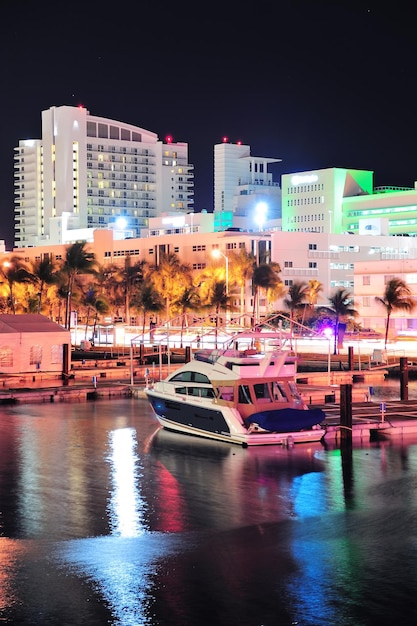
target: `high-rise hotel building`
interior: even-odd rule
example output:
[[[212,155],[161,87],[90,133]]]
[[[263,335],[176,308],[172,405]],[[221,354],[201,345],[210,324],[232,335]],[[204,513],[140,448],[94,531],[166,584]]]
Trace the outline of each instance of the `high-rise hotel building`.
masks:
[[[42,111],[42,139],[20,140],[15,152],[15,247],[68,243],[80,239],[92,239],[93,229],[111,229],[123,231],[123,236],[140,237],[140,229],[148,227],[149,219],[170,212],[186,213],[193,210],[194,183],[192,165],[188,163],[188,143],[173,143],[170,137],[162,143],[154,133],[132,125],[92,115],[84,107],[58,106]]]

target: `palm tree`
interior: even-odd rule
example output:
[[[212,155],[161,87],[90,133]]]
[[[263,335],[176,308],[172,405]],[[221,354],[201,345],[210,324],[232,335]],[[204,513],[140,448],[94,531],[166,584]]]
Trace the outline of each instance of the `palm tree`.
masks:
[[[229,308],[229,297],[226,290],[226,285],[225,281],[216,281],[212,286],[209,299],[207,303],[207,308],[214,308],[215,312],[215,344],[217,349],[218,330],[220,313],[221,309],[225,311]]]
[[[375,301],[383,305],[386,311],[385,347],[387,346],[388,334],[390,319],[392,313],[396,310],[400,310],[408,312],[412,311],[416,306],[416,302],[409,287],[406,282],[399,278],[395,277],[386,282],[385,290],[383,297],[375,297]]]
[[[320,294],[323,290],[323,284],[316,279],[311,279],[308,282],[307,297],[310,307],[313,308],[315,304],[317,304],[318,299]]]
[[[44,256],[41,260],[35,260],[32,264],[32,272],[35,282],[39,287],[37,312],[41,314],[42,306],[42,301],[45,289],[49,286],[56,285],[58,282],[58,274],[54,263],[48,256]]]
[[[308,286],[306,282],[295,282],[288,287],[287,297],[284,300],[284,305],[289,309],[290,313],[290,325],[291,341],[292,343],[292,338],[294,321],[296,313],[300,310],[305,308],[307,304],[306,301],[308,293]]]
[[[353,295],[347,290],[343,288],[339,288],[329,299],[330,305],[328,308],[335,318],[334,339],[334,355],[338,354],[339,344],[338,340],[339,334],[339,326],[342,319],[349,317],[354,317],[358,314],[353,305]]]
[[[201,303],[199,290],[197,286],[191,284],[189,285],[185,285],[182,292],[172,303],[173,307],[179,307],[181,314],[181,332],[180,347],[183,348],[183,334],[185,322],[185,318],[187,311],[197,311],[201,307]]]
[[[65,258],[61,272],[61,276],[65,277],[66,291],[65,329],[70,329],[71,313],[71,301],[76,275],[93,274],[97,272],[97,266],[94,253],[90,252],[86,250],[86,242],[76,242],[67,248]]]
[[[131,307],[141,312],[142,314],[143,336],[145,332],[146,320],[146,313],[158,313],[164,309],[163,299],[159,291],[149,279],[144,280],[135,291],[130,302]]]
[[[259,292],[260,288],[266,291],[275,289],[281,282],[278,272],[280,271],[280,267],[278,263],[265,263],[257,266],[254,269],[252,277],[253,295],[253,304],[252,323],[254,326],[257,320],[257,315]]]
[[[93,340],[94,340],[97,323],[99,315],[102,315],[108,312],[109,308],[108,303],[104,297],[98,293],[97,288],[93,285],[87,289],[86,294],[83,294],[82,303],[87,309],[86,321],[85,330],[85,339],[87,339],[87,334],[90,314],[90,310],[94,310],[94,322],[92,336]]]
[[[181,288],[185,281],[190,281],[191,271],[189,264],[182,264],[177,253],[162,253],[160,257],[160,262],[154,269],[152,276],[152,281],[165,301],[166,317],[167,323],[171,315],[171,302],[177,298],[181,292]]]
[[[116,281],[118,281],[122,289],[125,314],[125,322],[130,325],[130,304],[135,287],[143,282],[144,278],[144,271],[146,262],[142,260],[132,264],[130,255],[125,257],[124,267],[118,269]]]
[[[242,321],[245,313],[245,289],[247,281],[252,279],[253,274],[256,262],[255,256],[251,253],[247,252],[246,248],[240,248],[238,253],[232,251],[229,255],[229,263],[231,270],[232,279],[240,289],[240,314]]]
[[[7,288],[7,299],[9,308],[13,314],[16,314],[16,307],[15,302],[14,287],[16,283],[29,283],[33,282],[34,278],[33,274],[29,270],[22,258],[16,255],[12,255],[9,259],[0,264],[0,283],[4,284]]]

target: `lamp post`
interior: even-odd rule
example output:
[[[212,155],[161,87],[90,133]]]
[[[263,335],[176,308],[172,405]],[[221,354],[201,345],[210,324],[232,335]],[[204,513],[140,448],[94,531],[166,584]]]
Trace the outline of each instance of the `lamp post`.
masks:
[[[328,341],[328,385],[332,384],[331,383],[331,341],[333,334],[332,329],[328,328],[324,329],[324,334]]]

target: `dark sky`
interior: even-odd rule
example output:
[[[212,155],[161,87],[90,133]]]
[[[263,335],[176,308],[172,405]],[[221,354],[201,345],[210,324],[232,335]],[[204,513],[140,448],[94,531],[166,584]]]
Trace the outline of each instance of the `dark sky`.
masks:
[[[0,62],[3,120],[0,144],[0,236],[10,248],[13,241],[13,149],[20,139],[41,137],[41,111],[52,106],[83,104],[92,114],[133,124],[157,133],[161,140],[170,133],[176,141],[188,142],[190,162],[195,166],[195,210],[213,208],[213,148],[226,134],[232,142],[240,140],[251,146],[252,154],[283,159],[272,168],[277,181],[282,173],[328,167],[347,167],[373,170],[375,185],[413,186],[417,179],[416,94],[417,39],[414,30],[414,15],[398,2],[384,6],[384,2],[264,1],[160,2],[55,2],[3,0],[0,9]]]

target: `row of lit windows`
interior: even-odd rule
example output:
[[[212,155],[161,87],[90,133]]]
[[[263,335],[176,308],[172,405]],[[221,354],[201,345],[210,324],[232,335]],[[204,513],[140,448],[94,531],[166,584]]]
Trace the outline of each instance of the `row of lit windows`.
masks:
[[[120,164],[130,164],[146,166],[151,165],[155,165],[155,159],[151,159],[147,156],[140,157],[134,156],[131,157],[124,155],[117,157],[115,155],[101,154],[95,159],[90,151],[87,155],[87,162],[91,162],[96,163],[117,165]]]
[[[293,268],[293,261],[284,261],[284,268]],[[317,262],[309,262],[309,266],[308,264],[309,269],[317,269]]]
[[[118,257],[133,256],[141,254],[139,249],[135,249],[133,250],[123,250],[111,252],[112,251],[105,251],[104,256],[104,257],[108,258],[109,257]]]
[[[324,215],[323,213],[321,214],[317,214],[299,215],[291,217],[290,216],[287,223],[303,222],[316,221],[320,221],[324,220]]]
[[[324,226],[318,226],[316,227],[309,227],[299,228],[289,229],[289,232],[313,232],[317,233],[324,232]]]
[[[311,197],[291,200],[287,200],[287,206],[290,207],[303,205],[318,204],[324,203],[324,196],[313,196],[315,197]]]
[[[386,214],[411,212],[416,213],[417,211],[417,205],[411,205],[409,206],[399,207],[379,208],[349,211],[348,214],[349,217],[363,217],[365,216]]]
[[[288,187],[287,192],[289,194],[303,193],[317,191],[324,191],[324,183],[314,183],[316,184],[300,185],[292,186]]]

